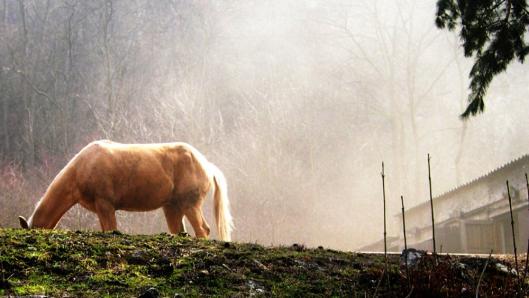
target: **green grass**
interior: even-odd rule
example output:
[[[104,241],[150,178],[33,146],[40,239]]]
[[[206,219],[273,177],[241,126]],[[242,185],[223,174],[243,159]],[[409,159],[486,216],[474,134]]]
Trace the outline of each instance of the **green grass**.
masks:
[[[307,249],[301,246],[264,248],[260,245],[198,240],[192,238],[164,234],[154,235],[128,235],[119,233],[75,232],[56,230],[38,230],[0,229],[0,295],[38,295],[88,297],[137,297],[153,286],[164,297],[172,297],[178,293],[186,297],[209,296],[219,297],[242,296],[309,296],[317,297],[344,296],[348,297],[373,295],[384,268],[383,256],[321,249]],[[433,268],[430,262],[424,261],[422,267],[415,268],[414,287],[417,295],[443,295],[460,292],[465,288],[470,297],[485,260],[481,259],[466,260],[449,257],[443,262],[446,266]],[[383,284],[377,291],[384,296],[403,296],[409,292],[405,271],[399,265],[398,256],[390,256],[389,284]],[[516,289],[512,279],[490,268],[481,284],[482,293],[515,293]],[[463,269],[453,265],[463,261],[468,265]],[[436,277],[439,281],[439,287],[435,288]],[[446,284],[451,286],[447,293]]]

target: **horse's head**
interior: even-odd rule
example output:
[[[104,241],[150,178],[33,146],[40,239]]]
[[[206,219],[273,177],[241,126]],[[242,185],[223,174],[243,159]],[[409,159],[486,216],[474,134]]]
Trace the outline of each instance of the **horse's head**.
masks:
[[[23,229],[29,229],[30,227],[27,221],[23,216],[19,216],[19,220],[20,224]]]

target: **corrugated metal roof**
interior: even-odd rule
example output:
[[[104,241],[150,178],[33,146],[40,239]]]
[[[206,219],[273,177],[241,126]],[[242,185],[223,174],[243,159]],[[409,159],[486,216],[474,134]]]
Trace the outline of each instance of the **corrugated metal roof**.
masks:
[[[468,181],[468,182],[461,184],[442,193],[438,195],[433,198],[434,201],[440,199],[445,196],[449,194],[471,185],[496,173],[508,167],[525,159],[529,159],[529,154],[525,154],[506,163],[490,171],[483,175]],[[429,206],[429,201],[421,203],[410,208],[406,211],[410,211],[418,209],[424,206]]]

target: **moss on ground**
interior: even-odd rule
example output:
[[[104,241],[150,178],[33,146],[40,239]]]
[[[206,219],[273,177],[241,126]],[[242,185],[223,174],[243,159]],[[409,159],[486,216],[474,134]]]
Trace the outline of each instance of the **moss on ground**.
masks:
[[[110,233],[49,230],[0,229],[0,295],[36,295],[88,297],[136,297],[153,287],[162,297],[172,297],[178,294],[188,297],[201,296],[313,296],[317,297],[340,296],[352,297],[377,294],[389,297],[406,296],[410,291],[406,271],[399,264],[398,256],[390,256],[388,274],[379,285],[384,268],[384,260],[382,255],[341,252],[324,249],[307,249],[301,246],[266,248],[258,245],[199,240],[184,236],[174,236],[166,234],[152,235],[127,235],[116,232]],[[487,259],[442,257],[438,266],[434,265],[432,256],[426,256],[420,265],[411,270],[412,296],[460,296],[474,297],[478,278]],[[489,265],[480,287],[481,295],[494,296],[499,294],[512,295],[527,293],[525,287],[521,290],[514,278]]]

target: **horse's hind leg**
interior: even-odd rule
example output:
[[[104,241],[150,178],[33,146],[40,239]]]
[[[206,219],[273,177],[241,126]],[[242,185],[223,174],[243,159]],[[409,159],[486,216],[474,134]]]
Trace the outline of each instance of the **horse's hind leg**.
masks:
[[[191,208],[187,209],[185,214],[193,227],[195,234],[197,238],[206,238],[208,237],[210,233],[210,229],[203,216],[203,214],[201,208],[196,206]]]
[[[202,210],[200,212],[202,216],[202,228],[207,231],[207,235],[209,236],[210,232],[210,227],[207,222],[205,218],[204,217]]]
[[[170,233],[175,234],[181,233],[182,232],[186,232],[185,226],[183,221],[183,217],[184,215],[180,208],[172,206],[164,206],[163,208],[167,223]]]
[[[100,222],[101,227],[103,231],[117,230],[117,226],[115,213],[115,209],[108,201],[101,199],[95,200],[95,209]]]

